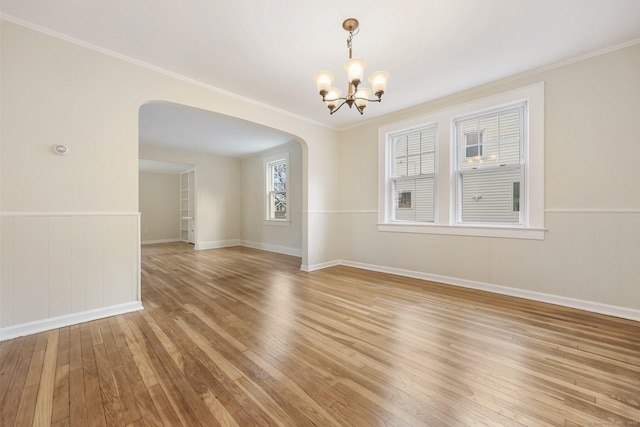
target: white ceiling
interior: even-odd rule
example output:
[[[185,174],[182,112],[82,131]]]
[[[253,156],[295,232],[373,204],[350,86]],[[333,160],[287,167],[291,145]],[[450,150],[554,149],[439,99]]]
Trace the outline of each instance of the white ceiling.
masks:
[[[240,119],[186,106],[165,102],[151,102],[141,106],[139,114],[139,144],[170,148],[175,148],[195,152],[201,152],[230,157],[242,157],[293,141],[293,137],[282,132]]]
[[[134,59],[338,129],[355,125],[367,119],[402,109],[514,74],[538,68],[640,39],[640,0],[325,0],[321,2],[294,0],[137,0],[2,0],[1,11],[6,19],[42,28]],[[331,117],[318,95],[312,78],[315,71],[326,68],[336,74],[336,86],[345,88],[343,64],[347,57],[346,33],[340,25],[347,16],[360,20],[360,32],[353,40],[354,57],[364,57],[368,64],[365,74],[385,69],[391,76],[382,104],[370,104],[362,118],[355,110],[342,109]]]

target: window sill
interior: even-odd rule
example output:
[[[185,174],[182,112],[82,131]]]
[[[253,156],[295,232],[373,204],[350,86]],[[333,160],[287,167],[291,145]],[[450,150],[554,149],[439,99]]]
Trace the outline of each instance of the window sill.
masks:
[[[290,226],[290,220],[264,220],[264,225],[283,226]]]
[[[481,226],[451,225],[434,225],[418,223],[394,223],[392,224],[378,224],[378,231],[387,232],[417,233],[422,234],[450,235],[480,237],[510,238],[519,239],[544,240],[546,229],[515,227]]]

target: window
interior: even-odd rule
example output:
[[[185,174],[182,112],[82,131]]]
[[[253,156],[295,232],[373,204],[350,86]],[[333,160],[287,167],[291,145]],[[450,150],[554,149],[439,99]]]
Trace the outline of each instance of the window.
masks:
[[[518,202],[518,210],[514,209],[514,183],[521,181],[524,168],[522,152],[525,141],[524,128],[524,119],[526,112],[526,102],[494,111],[475,114],[461,118],[454,119],[455,141],[458,156],[456,175],[458,196],[457,201],[457,222],[464,223],[522,224]],[[520,195],[518,187],[518,200]]]
[[[265,159],[266,185],[266,221],[288,221],[288,195],[287,191],[288,185],[287,181],[288,167],[288,155],[283,155]]]
[[[464,134],[465,148],[465,159],[471,159],[483,156],[484,154],[484,131],[476,131],[478,132],[466,133]]]
[[[379,231],[538,239],[544,239],[544,82],[456,106],[379,128]]]
[[[394,221],[412,221],[433,222],[435,214],[435,146],[436,128],[432,126],[425,128],[395,134],[391,136],[393,163],[391,183],[395,197]]]

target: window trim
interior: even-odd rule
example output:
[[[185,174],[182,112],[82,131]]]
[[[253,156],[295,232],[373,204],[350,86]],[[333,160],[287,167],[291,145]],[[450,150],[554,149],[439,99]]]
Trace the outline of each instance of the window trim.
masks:
[[[383,126],[378,129],[378,170],[378,231],[399,232],[529,239],[543,240],[545,235],[544,216],[544,81],[514,90],[483,98],[402,121]],[[525,200],[520,199],[520,209],[523,216],[522,224],[457,224],[457,195],[456,152],[454,120],[466,115],[477,114],[507,107],[522,101],[527,102],[527,113],[523,120],[528,133],[528,142],[524,150],[525,162],[522,166]],[[390,178],[392,156],[388,136],[434,125],[437,125],[436,148],[436,211],[434,223],[408,222],[397,223],[392,220],[393,191]]]
[[[264,224],[267,225],[290,226],[290,205],[291,205],[289,184],[290,182],[290,174],[289,151],[277,154],[271,155],[263,158],[263,170],[264,188],[265,190],[263,194],[264,216]],[[272,218],[270,217],[271,207],[270,202],[272,193],[276,192],[272,189],[271,172],[272,164],[285,162],[287,175],[285,195],[287,202],[286,217],[281,219]]]

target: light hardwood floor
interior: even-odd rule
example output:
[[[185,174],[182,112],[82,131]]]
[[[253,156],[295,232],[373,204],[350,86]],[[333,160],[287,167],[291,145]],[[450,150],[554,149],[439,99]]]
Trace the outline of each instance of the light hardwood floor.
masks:
[[[0,425],[111,426],[181,425],[280,426],[479,426],[640,426],[640,323],[546,304],[339,266],[311,273],[298,271],[300,259],[241,247],[194,252],[187,244],[162,244],[143,247],[143,311],[87,323],[3,342],[0,346]]]

